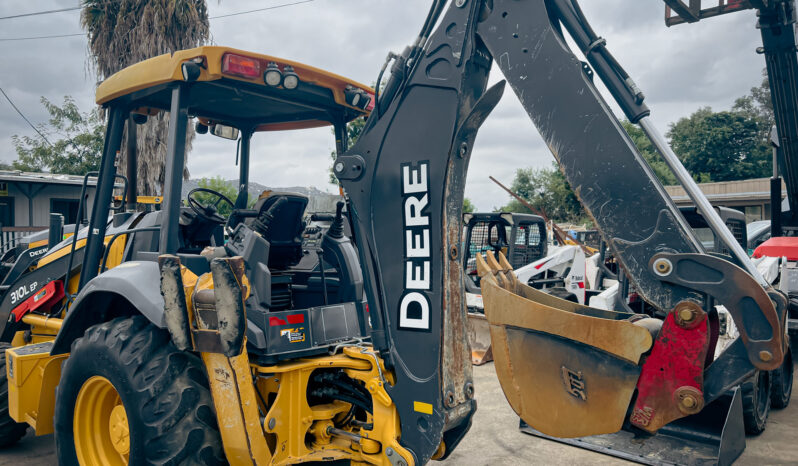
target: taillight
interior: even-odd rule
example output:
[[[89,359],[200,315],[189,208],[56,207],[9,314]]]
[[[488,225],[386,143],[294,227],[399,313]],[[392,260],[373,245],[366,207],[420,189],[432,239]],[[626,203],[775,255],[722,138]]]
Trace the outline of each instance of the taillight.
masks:
[[[228,53],[223,56],[222,63],[222,73],[232,75],[250,78],[259,78],[261,74],[260,62],[255,59],[243,56]]]

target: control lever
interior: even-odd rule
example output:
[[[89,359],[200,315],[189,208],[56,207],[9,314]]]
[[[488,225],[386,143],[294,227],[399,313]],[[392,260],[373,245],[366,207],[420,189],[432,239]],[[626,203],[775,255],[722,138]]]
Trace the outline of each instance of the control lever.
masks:
[[[325,267],[324,264],[324,256],[328,256],[328,258],[338,260],[338,258],[333,251],[329,250],[338,242],[334,240],[339,240],[343,238],[343,217],[342,213],[344,202],[338,201],[336,207],[336,212],[331,224],[320,244],[320,253],[318,253],[321,276],[324,304],[328,305],[328,296]]]
[[[343,238],[343,217],[342,212],[344,205],[344,201],[338,201],[336,207],[336,213],[332,223],[329,229],[325,235],[331,237],[329,238],[338,239]]]
[[[271,225],[277,212],[281,209],[283,204],[287,202],[286,198],[281,197],[264,212],[259,215],[254,222],[255,229],[262,237],[268,241],[270,240]]]

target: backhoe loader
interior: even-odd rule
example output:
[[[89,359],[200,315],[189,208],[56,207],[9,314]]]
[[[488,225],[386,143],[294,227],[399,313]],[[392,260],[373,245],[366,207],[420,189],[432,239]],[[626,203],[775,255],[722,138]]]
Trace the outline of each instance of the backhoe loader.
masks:
[[[107,133],[89,225],[68,244],[56,246],[16,281],[0,306],[1,338],[13,345],[5,351],[10,418],[2,419],[2,441],[12,443],[25,422],[41,433],[54,429],[59,460],[62,464],[285,464],[346,460],[355,464],[414,465],[448,457],[468,431],[476,405],[468,343],[461,248],[463,188],[477,130],[503,95],[505,80],[487,89],[488,72],[496,62],[636,290],[656,311],[652,316],[593,309],[553,297],[514,281],[506,257],[478,256],[482,289],[499,379],[510,404],[529,425],[550,436],[575,437],[634,429],[652,434],[676,420],[707,409],[757,369],[774,370],[783,360],[785,296],[765,283],[652,124],[642,93],[591,29],[574,0],[435,0],[415,41],[401,54],[390,54],[391,74],[380,92],[300,63],[222,47],[202,47],[153,58],[122,70],[97,87],[97,102],[108,109]],[[332,168],[347,196],[327,229],[308,231],[301,219],[306,199],[291,193],[265,193],[252,210],[246,208],[251,134],[261,130],[295,129],[333,124],[338,155]],[[116,177],[116,157],[129,114],[148,115],[168,111],[170,116],[166,178],[161,211],[151,217],[120,212],[109,217]],[[240,138],[240,190],[228,219],[218,215],[217,202],[182,208],[180,197],[188,116],[216,135]],[[733,258],[707,254],[592,82],[600,78],[631,121],[642,125]],[[714,304],[726,306],[741,336],[712,362]],[[347,148],[345,122],[371,112],[358,142]],[[566,31],[588,59],[584,63],[567,47]],[[342,232],[349,221],[351,240]]]

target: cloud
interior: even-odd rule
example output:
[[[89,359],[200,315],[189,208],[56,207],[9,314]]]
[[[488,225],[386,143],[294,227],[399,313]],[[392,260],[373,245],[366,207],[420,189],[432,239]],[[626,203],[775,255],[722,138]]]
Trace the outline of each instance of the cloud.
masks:
[[[582,0],[582,7],[596,32],[607,39],[610,50],[647,95],[647,102],[661,131],[667,130],[668,124],[706,105],[723,110],[760,82],[764,59],[753,51],[761,42],[753,10],[666,29],[663,19],[664,5],[658,1],[604,0],[600,2]],[[211,33],[215,43],[268,54],[308,63],[368,84],[373,83],[389,49],[399,52],[416,36],[429,6],[429,0],[318,0],[308,3],[256,13],[211,20]],[[95,79],[87,70],[86,37],[80,36],[60,39],[13,42],[0,41],[0,54],[5,68],[0,84],[34,124],[46,122],[48,116],[39,102],[40,95],[59,103],[64,95],[72,95],[84,110],[92,108]],[[505,204],[510,198],[486,178],[490,174],[509,185],[517,168],[547,166],[554,160],[509,87],[504,99],[480,131],[474,149],[465,193],[479,209],[490,209]],[[334,138],[327,128],[291,133],[269,133],[257,136],[253,144],[251,179],[269,186],[311,185],[330,190],[326,177]],[[214,138],[198,137],[188,160],[193,177],[220,175],[229,179],[237,176],[234,144]],[[0,38],[81,32],[78,11],[0,21]],[[0,160],[8,162],[15,158],[10,136],[33,132],[5,102],[0,102]],[[0,1],[0,16],[75,6],[74,0]],[[210,17],[285,3],[289,0],[260,0],[208,1]],[[494,82],[502,76],[494,72],[490,80]]]

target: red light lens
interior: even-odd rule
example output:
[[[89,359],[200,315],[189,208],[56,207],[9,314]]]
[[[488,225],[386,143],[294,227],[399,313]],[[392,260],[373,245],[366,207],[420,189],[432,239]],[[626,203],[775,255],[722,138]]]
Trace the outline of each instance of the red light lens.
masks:
[[[238,55],[230,54],[224,54],[222,62],[222,73],[226,74],[251,78],[259,78],[261,74],[259,61],[255,59]]]

